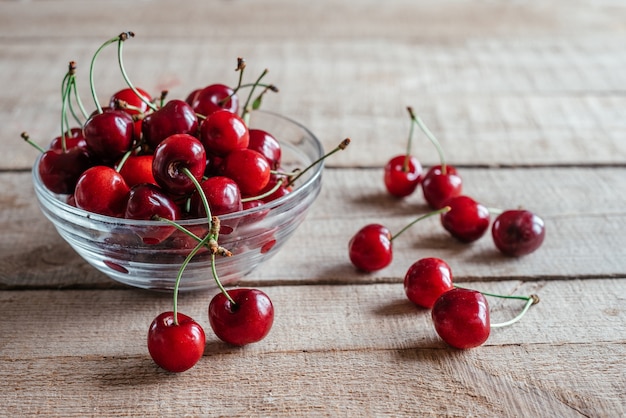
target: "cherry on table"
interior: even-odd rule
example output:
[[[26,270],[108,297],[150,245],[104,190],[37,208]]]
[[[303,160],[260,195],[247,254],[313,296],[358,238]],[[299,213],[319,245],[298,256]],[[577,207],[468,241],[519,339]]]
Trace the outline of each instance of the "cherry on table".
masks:
[[[384,183],[387,190],[391,195],[400,198],[408,196],[414,192],[422,180],[422,166],[416,157],[412,156],[398,155],[389,160],[384,169]]]
[[[425,201],[433,208],[437,209],[445,206],[447,201],[452,198],[461,195],[462,191],[462,179],[458,174],[456,168],[450,165],[437,165],[430,168],[424,176],[422,182],[422,190]]]
[[[245,288],[237,288],[226,291],[234,301],[234,305],[222,291],[213,297],[209,305],[208,314],[211,327],[217,336],[223,341],[233,345],[240,346],[260,341],[268,334],[272,326],[274,317],[274,307],[269,297],[262,290]]]
[[[149,328],[147,342],[150,355],[156,364],[167,371],[178,373],[188,370],[196,364],[202,356],[204,352],[206,341],[204,330],[197,322],[190,317],[181,313],[177,313],[178,324],[174,320],[174,313],[170,311],[162,313],[154,319]]]
[[[482,345],[489,337],[491,328],[488,302],[482,293],[474,290],[462,288],[455,288],[442,294],[433,305],[431,315],[436,332],[444,341],[453,347],[461,349],[468,349]]]
[[[490,216],[489,209],[468,196],[460,195],[447,200],[446,205],[450,207],[449,211],[441,215],[441,222],[444,228],[454,237],[463,242],[469,243],[477,240],[482,237],[489,227],[490,223]]]
[[[429,257],[420,259],[411,265],[407,271],[404,280],[404,287],[405,293],[408,299],[419,306],[430,309],[441,295],[453,288],[453,277],[451,269],[447,263],[441,259],[433,257]]]
[[[349,250],[349,257],[353,265],[360,270],[367,272],[372,272],[384,268],[390,264],[393,258],[392,245],[392,236],[390,230],[386,227],[380,224],[368,224],[359,230],[351,239],[348,244]]]
[[[526,210],[507,210],[497,216],[492,226],[492,237],[495,245],[499,251],[506,255],[516,257],[530,254],[539,248],[543,242],[545,237],[545,225],[542,218],[530,211]]]

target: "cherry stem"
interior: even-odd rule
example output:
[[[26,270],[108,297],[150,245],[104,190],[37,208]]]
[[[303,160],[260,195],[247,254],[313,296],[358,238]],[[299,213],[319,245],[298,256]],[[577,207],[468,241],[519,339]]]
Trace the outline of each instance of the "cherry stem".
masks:
[[[417,117],[411,107],[406,107],[413,121],[419,126],[422,131],[428,138],[435,147],[439,155],[442,175],[447,173],[447,168],[444,156],[443,149],[440,143],[434,135],[428,128],[424,123],[418,115]]]
[[[235,70],[235,71],[239,72],[239,77],[237,85],[233,90],[233,92],[229,95],[220,101],[220,103],[224,103],[232,98],[238,91],[242,86],[243,77],[244,71],[246,66],[245,59],[241,57],[237,57],[237,66]]]
[[[486,292],[480,291],[483,295],[493,297],[505,299],[511,299],[522,300],[526,301],[526,302],[521,312],[515,317],[508,321],[500,323],[492,324],[489,326],[492,328],[499,328],[511,325],[520,320],[526,313],[532,305],[539,303],[540,299],[537,294],[533,294],[529,296],[513,295],[507,295],[497,294]],[[461,288],[465,288],[455,284],[454,287]]]
[[[207,218],[210,229],[212,225],[212,218],[211,211],[209,205],[208,200],[200,184],[187,167],[183,167],[181,171],[191,180],[199,194],[207,215]]]
[[[67,109],[70,95],[71,91],[71,66],[69,71],[66,75],[63,81],[62,86],[62,97],[61,118],[61,122],[60,126],[61,130],[61,140],[62,152],[66,153],[66,135],[69,129],[69,122],[67,119]]]
[[[242,118],[246,124],[247,125],[249,124],[250,112],[249,104],[254,91],[259,84],[261,80],[269,71],[268,69],[265,69],[257,79],[253,85],[252,86],[242,111]]]
[[[350,138],[346,138],[336,147],[332,150],[316,160],[303,170],[301,171],[294,177],[288,182],[287,187],[292,186],[295,182],[298,179],[305,173],[328,157],[339,151],[344,150],[350,144],[351,140]]]
[[[395,234],[392,236],[390,240],[392,241],[395,239],[418,222],[424,219],[437,215],[445,213],[451,210],[450,206],[446,206],[442,208],[432,212],[430,212],[419,217],[414,220],[408,224]]]
[[[83,117],[87,120],[89,116],[83,104],[81,99],[76,85],[76,81],[75,77],[73,77],[72,82],[72,84],[75,100]]]
[[[269,190],[266,192],[259,195],[245,198],[242,198],[241,201],[243,203],[262,199],[271,195],[279,189],[282,185],[284,181],[283,177],[282,179],[277,180],[276,184]]]
[[[413,137],[415,124],[412,110],[409,106],[408,108],[411,119],[411,122],[408,136],[406,152],[404,160],[402,169],[405,173],[409,171],[409,163],[411,155],[412,145],[412,139]]]
[[[93,56],[90,65],[90,69],[89,74],[91,94],[96,106],[98,113],[103,113],[103,111],[96,94],[94,79],[94,70],[96,59],[102,50],[107,46],[118,41],[121,37],[119,35],[114,38],[112,38],[103,43],[96,51]]]
[[[230,295],[226,290],[219,279],[216,268],[215,257],[215,253],[211,253],[211,259],[212,273],[217,285],[220,290],[229,301],[232,305],[237,305]]]
[[[175,283],[173,294],[173,308],[174,324],[178,326],[178,319],[177,315],[178,309],[178,296],[181,279],[184,272],[187,266],[191,260],[196,254],[199,250],[207,244],[211,238],[211,234],[209,233],[201,240],[187,256],[181,265],[178,272]]]
[[[42,153],[44,153],[47,151],[42,148],[42,147],[31,140],[30,137],[27,132],[22,132],[21,134],[21,138],[26,142],[35,148]]]
[[[124,32],[119,35],[118,46],[118,61],[121,73],[126,83],[136,96],[149,107],[153,110],[157,111],[157,108],[151,101],[146,98],[138,91],[130,80],[125,69],[123,62],[123,45],[126,40],[130,38],[134,37],[134,33],[130,31],[128,32]]]

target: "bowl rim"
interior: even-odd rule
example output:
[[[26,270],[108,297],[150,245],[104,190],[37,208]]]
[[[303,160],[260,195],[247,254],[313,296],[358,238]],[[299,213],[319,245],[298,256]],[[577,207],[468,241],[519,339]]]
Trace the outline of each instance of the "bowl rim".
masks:
[[[71,205],[61,199],[62,194],[55,194],[43,185],[37,168],[43,153],[39,153],[31,169],[32,178],[35,191],[42,205],[51,206],[66,213],[92,221],[121,226],[144,227],[162,226],[163,222],[155,220],[138,220],[114,217],[87,211]],[[311,170],[312,172],[304,182],[290,193],[260,206],[218,216],[221,222],[230,220],[271,210],[286,203],[296,199],[308,191],[321,175],[324,165],[324,160],[320,160]],[[300,122],[276,112],[261,110],[254,110],[256,112],[278,118],[296,126],[305,132],[312,142],[316,150],[317,158],[323,157],[324,152],[323,145],[317,136],[308,128]],[[207,218],[182,219],[175,221],[181,226],[203,224],[207,223]]]

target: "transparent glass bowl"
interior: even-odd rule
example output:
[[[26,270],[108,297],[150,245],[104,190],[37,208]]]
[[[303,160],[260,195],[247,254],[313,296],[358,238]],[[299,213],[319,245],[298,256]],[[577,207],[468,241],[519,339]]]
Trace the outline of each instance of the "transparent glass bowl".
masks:
[[[173,230],[171,236],[158,244],[146,244],[141,237],[151,236],[172,227],[158,221],[139,221],[122,219],[94,214],[74,207],[66,203],[67,196],[51,193],[41,182],[37,169],[32,169],[34,189],[43,213],[54,225],[60,235],[87,262],[114,280],[134,287],[164,291],[172,290],[181,264],[197,242],[178,230]],[[262,206],[236,213],[220,216],[221,226],[219,244],[232,252],[232,257],[216,257],[216,269],[222,283],[226,285],[236,282],[277,253],[304,220],[309,209],[319,194],[321,188],[323,161],[308,171],[297,181],[293,192]],[[250,124],[251,128],[263,129],[276,137],[282,148],[282,170],[289,171],[297,168],[303,169],[323,155],[323,147],[313,133],[301,124],[280,115],[268,112],[255,111],[251,116]],[[211,258],[209,252],[203,249],[194,256],[183,274],[180,286],[181,291],[203,290],[216,287],[211,270]],[[202,238],[207,233],[207,219],[179,221],[183,226]]]

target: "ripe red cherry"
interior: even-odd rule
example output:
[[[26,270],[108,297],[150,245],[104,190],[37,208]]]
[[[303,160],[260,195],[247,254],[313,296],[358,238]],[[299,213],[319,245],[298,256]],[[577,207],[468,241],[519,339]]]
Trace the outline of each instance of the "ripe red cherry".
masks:
[[[69,149],[65,152],[55,149],[51,149],[43,153],[38,164],[37,169],[42,182],[44,186],[54,193],[61,194],[73,194],[77,182],[82,173],[92,165],[91,159],[85,150],[79,147]]]
[[[462,242],[472,242],[482,237],[489,227],[490,221],[490,214],[488,208],[477,202],[473,199],[464,195],[460,195],[447,200],[446,205],[450,207],[449,211],[441,215],[441,222],[445,229],[453,236]]]
[[[101,113],[96,113],[87,120],[83,128],[85,140],[89,150],[92,155],[104,161],[114,161],[130,149],[134,139],[134,123],[132,118],[128,113],[117,110],[107,110]]]
[[[277,188],[277,184],[281,179],[281,177],[273,175],[270,175],[270,180],[267,185],[263,190],[261,194],[271,191],[273,189],[275,189],[270,195],[266,196],[261,199],[262,201],[267,203],[277,199],[286,195],[293,191],[293,186],[287,186],[288,180],[285,178],[282,179],[282,183]]]
[[[430,309],[438,298],[444,293],[453,289],[453,279],[452,272],[448,264],[443,260],[438,258],[430,257],[417,260],[408,270],[404,279],[404,289],[408,299],[419,306]]]
[[[127,158],[119,172],[124,178],[129,187],[144,183],[157,184],[152,173],[153,158],[153,154],[146,154],[144,155],[131,155]]]
[[[238,288],[227,291],[235,303],[234,306],[221,291],[211,300],[208,310],[210,325],[217,336],[223,341],[233,345],[240,346],[260,341],[268,334],[272,326],[274,317],[274,309],[270,298],[263,292],[257,289]]]
[[[148,104],[143,100],[130,88],[125,88],[112,95],[109,102],[109,106],[112,108],[121,110],[127,113],[132,117],[138,115],[145,115],[149,108]],[[136,138],[140,138],[142,127],[142,118],[138,118],[137,120],[134,120],[134,133]],[[140,88],[136,88],[137,92],[148,102],[152,102],[152,99],[149,93]],[[122,102],[126,104],[127,108],[121,107]]]
[[[370,224],[365,226],[356,233],[349,242],[349,256],[351,261],[354,266],[363,271],[368,272],[379,270],[389,265],[392,260],[392,236],[389,230],[385,226],[378,224]]]
[[[235,181],[227,177],[221,176],[215,176],[202,181],[200,184],[209,204],[212,216],[218,216],[243,210],[240,190]],[[191,200],[190,211],[192,216],[199,218],[208,216],[198,190],[192,194]]]
[[[239,101],[237,95],[233,95],[234,91],[232,88],[222,84],[213,84],[201,89],[193,91],[186,99],[186,101],[192,108],[194,112],[206,116],[221,109],[225,109],[234,113],[238,113]]]
[[[223,157],[235,150],[247,148],[249,143],[249,134],[248,129],[243,119],[236,114],[226,110],[220,110],[211,113],[201,125],[200,130],[200,139],[207,153]]]
[[[248,148],[256,151],[262,154],[267,159],[270,164],[270,167],[274,170],[279,168],[280,166],[282,155],[282,150],[280,144],[273,135],[263,130],[257,129],[249,129],[249,141]]]
[[[86,170],[79,178],[75,188],[74,197],[77,207],[87,211],[109,216],[118,217],[122,217],[125,211],[128,197],[130,190],[123,178],[119,173],[112,168],[107,166],[95,166]]]
[[[545,227],[543,219],[531,212],[526,210],[507,210],[500,214],[495,220],[492,227],[492,235],[494,243],[500,252],[509,256],[521,256],[529,254],[533,252],[540,247],[544,240],[545,236]]]
[[[431,313],[436,332],[444,341],[453,347],[461,349],[468,349],[482,345],[489,337],[491,328],[490,323],[489,306],[484,295],[477,291],[461,288],[455,288],[442,294],[434,304]]]
[[[63,138],[65,141],[65,150],[69,150],[73,148],[78,147],[86,151],[87,151],[87,144],[84,137],[82,128],[72,128],[68,133],[67,131],[65,138],[58,136],[53,139],[50,144],[49,149],[60,151],[63,151]]]
[[[185,102],[181,100],[171,100],[158,110],[153,113],[149,114],[143,119],[142,126],[143,139],[153,148],[157,147],[163,140],[172,135],[179,134],[197,135],[198,121],[196,115],[191,107]]]
[[[128,219],[145,220],[151,220],[157,217],[167,219],[174,221],[181,218],[181,210],[175,202],[156,185],[148,183],[142,183],[136,185],[130,189],[129,195],[124,217]],[[152,227],[139,227],[134,229],[146,244],[153,245],[160,243],[169,237],[174,232],[175,227],[164,224]]]
[[[222,174],[234,180],[238,185],[243,197],[257,196],[269,183],[270,175],[270,165],[263,155],[251,149],[240,149],[232,152],[227,155],[222,162],[221,167]]]
[[[178,325],[174,321],[174,313],[170,311],[162,313],[154,319],[149,328],[147,342],[149,353],[156,364],[165,370],[176,373],[186,371],[195,365],[202,356],[205,348],[206,340],[204,331],[198,323],[188,316],[181,313],[177,313]]]
[[[462,191],[462,179],[457,173],[456,167],[445,165],[445,172],[441,165],[437,165],[430,168],[422,180],[422,189],[424,197],[427,202],[432,208],[437,209],[444,207],[446,205],[446,201],[454,197],[461,195]]]
[[[153,175],[157,183],[166,191],[175,195],[183,195],[191,192],[195,190],[195,184],[188,176],[183,169],[187,169],[196,180],[200,181],[206,168],[206,156],[204,148],[198,139],[188,134],[176,134],[167,138],[160,143],[155,150],[153,162]]]
[[[384,183],[388,192],[393,196],[401,198],[409,195],[413,193],[421,181],[422,167],[417,158],[411,156],[399,155],[392,158],[384,167]]]

